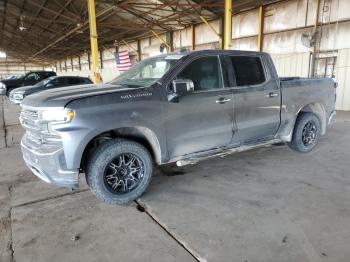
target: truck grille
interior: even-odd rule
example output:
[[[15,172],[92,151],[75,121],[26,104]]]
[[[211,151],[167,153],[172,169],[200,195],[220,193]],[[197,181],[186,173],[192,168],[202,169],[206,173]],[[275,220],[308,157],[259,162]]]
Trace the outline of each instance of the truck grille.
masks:
[[[49,144],[55,143],[53,144],[61,143],[61,138],[59,135],[49,132],[48,127],[48,123],[42,122],[39,119],[39,114],[38,110],[22,108],[22,110],[20,116],[20,122],[23,127],[26,131],[26,135],[27,139],[33,143],[38,144],[36,145],[51,143]]]
[[[40,131],[39,124],[38,126],[38,121],[39,115],[37,110],[33,110],[25,109],[23,108],[20,115],[20,122],[23,127],[27,130],[34,131]]]

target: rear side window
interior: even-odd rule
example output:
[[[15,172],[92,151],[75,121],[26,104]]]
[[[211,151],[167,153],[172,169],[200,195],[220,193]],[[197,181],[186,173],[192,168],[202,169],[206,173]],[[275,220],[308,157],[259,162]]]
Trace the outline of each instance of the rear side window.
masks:
[[[237,85],[238,86],[256,85],[265,82],[266,79],[264,69],[260,58],[258,57],[244,56],[231,56],[230,58],[235,72]]]
[[[43,79],[47,78],[53,76],[54,76],[56,75],[52,72],[48,72],[50,71],[46,72],[40,72],[39,74],[42,80]]]
[[[47,72],[47,76],[49,77],[54,76],[56,76],[56,73],[54,72]]]
[[[81,82],[82,81],[78,78],[68,78],[68,85],[79,85]]]
[[[53,87],[57,87],[64,86],[65,84],[65,79],[62,77],[58,77],[54,79],[50,82],[53,84]]]
[[[25,80],[34,80],[39,81],[41,79],[39,74],[37,73],[32,73],[28,74],[25,78]]]
[[[80,80],[83,82],[81,83],[90,84],[93,82],[91,80],[87,78],[84,78]]]

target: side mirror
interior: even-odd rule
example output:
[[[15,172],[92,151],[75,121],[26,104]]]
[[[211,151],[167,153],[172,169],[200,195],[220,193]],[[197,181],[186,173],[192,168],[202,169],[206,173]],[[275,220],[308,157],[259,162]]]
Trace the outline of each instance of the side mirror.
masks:
[[[176,79],[178,80],[173,80],[172,83],[173,88],[173,92],[179,96],[183,95],[187,93],[195,91],[194,90],[194,84],[192,80],[186,79]]]
[[[48,83],[46,86],[46,88],[50,88],[55,86],[51,83]]]

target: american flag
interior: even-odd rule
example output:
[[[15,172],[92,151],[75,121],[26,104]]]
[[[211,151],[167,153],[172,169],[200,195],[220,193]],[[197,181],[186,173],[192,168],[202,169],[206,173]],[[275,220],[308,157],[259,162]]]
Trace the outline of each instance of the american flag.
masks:
[[[132,65],[131,62],[129,55],[129,53],[126,49],[125,51],[116,52],[114,53],[117,65],[117,67],[118,71],[123,72],[127,71],[131,66]]]

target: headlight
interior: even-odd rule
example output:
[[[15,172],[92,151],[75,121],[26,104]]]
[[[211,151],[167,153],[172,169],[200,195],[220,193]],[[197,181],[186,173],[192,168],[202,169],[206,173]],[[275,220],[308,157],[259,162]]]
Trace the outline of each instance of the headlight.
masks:
[[[68,123],[72,121],[75,115],[75,113],[73,110],[67,109],[56,109],[54,110],[45,110],[40,112],[39,115],[39,119],[46,122],[64,123]]]
[[[6,87],[6,85],[4,83],[0,82],[0,89],[5,89]]]
[[[24,91],[15,91],[12,93],[11,91],[10,96],[13,97],[14,100],[23,100],[24,96]]]

